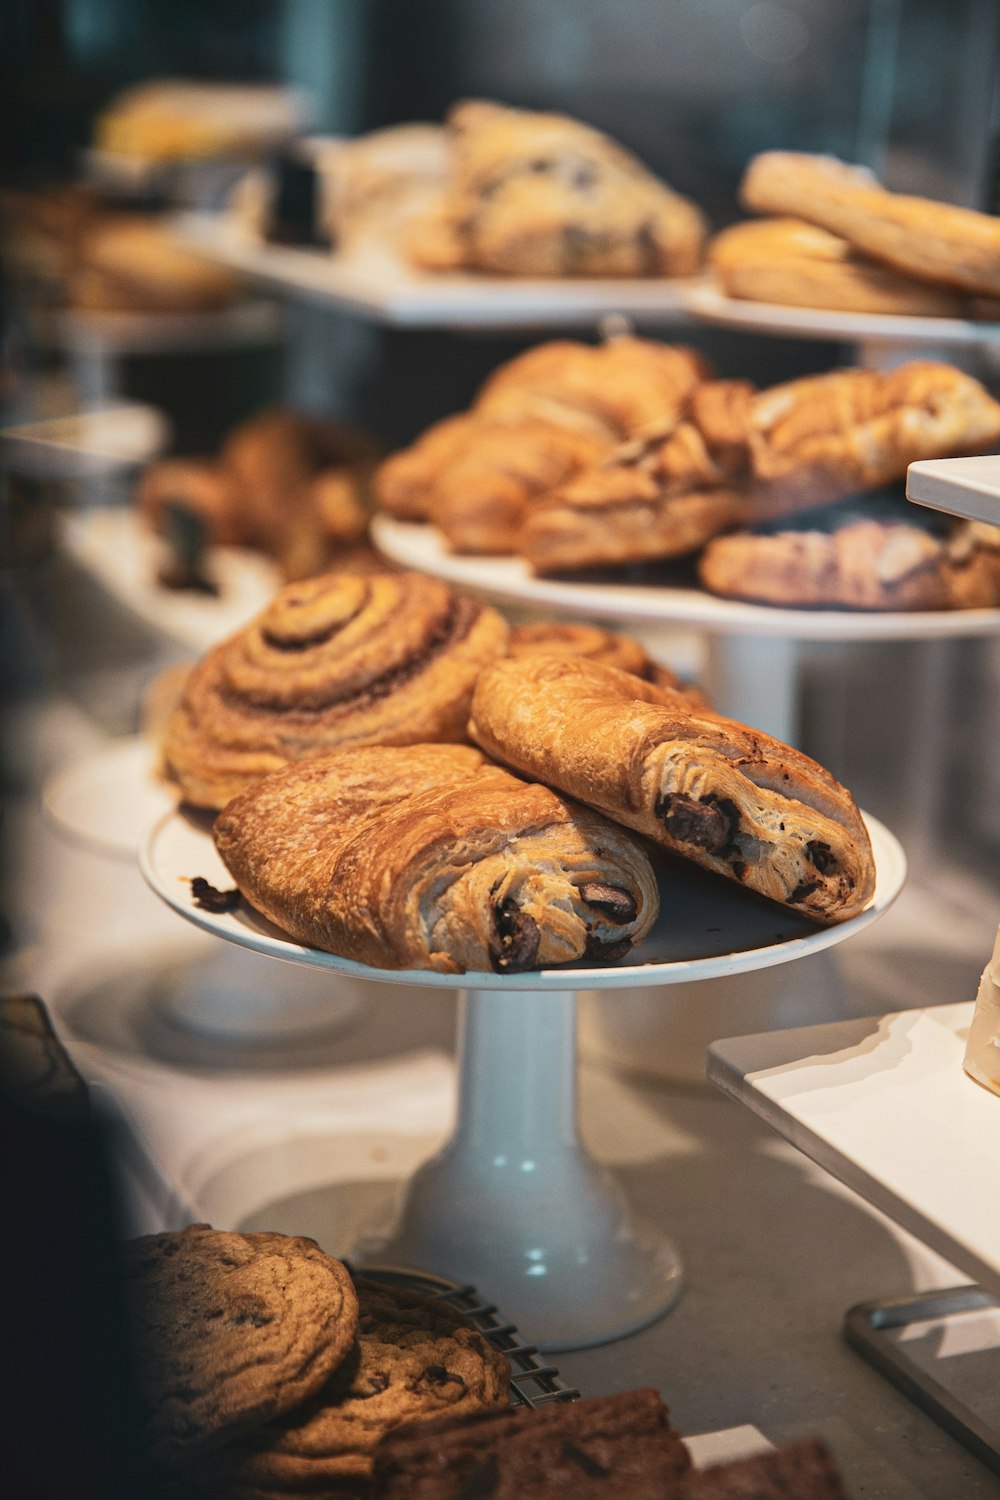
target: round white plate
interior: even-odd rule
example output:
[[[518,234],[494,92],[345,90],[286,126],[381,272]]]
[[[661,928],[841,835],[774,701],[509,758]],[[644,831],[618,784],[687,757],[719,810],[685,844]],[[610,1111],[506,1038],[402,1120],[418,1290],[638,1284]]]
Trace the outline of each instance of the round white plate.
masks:
[[[842,942],[881,916],[898,896],[906,876],[906,857],[896,838],[879,821],[866,816],[877,869],[876,893],[862,915],[835,926],[822,928],[686,861],[664,860],[660,886],[661,916],[649,937],[633,951],[630,962],[602,967],[580,965],[502,976],[492,973],[443,974],[433,970],[380,970],[299,944],[243,902],[232,912],[217,914],[200,910],[191,897],[190,881],[199,875],[219,890],[232,889],[233,881],[212,844],[209,818],[174,810],[160,819],[148,832],[140,848],[140,868],[151,888],[182,916],[211,933],[276,958],[318,965],[344,974],[395,983],[468,989],[557,990],[636,987],[712,978],[781,964]]]
[[[535,576],[522,559],[511,556],[463,556],[450,551],[441,533],[431,525],[400,522],[386,516],[375,517],[371,536],[380,550],[393,561],[493,599],[587,617],[600,617],[618,621],[687,625],[712,633],[827,641],[892,640],[979,636],[1000,633],[1000,609],[904,612],[871,612],[777,608],[717,598],[698,588],[598,580],[570,581]]]
[[[42,790],[42,804],[47,815],[64,832],[101,852],[135,858],[139,833],[176,805],[177,797],[158,773],[155,748],[142,736],[117,740],[49,777]]]
[[[96,507],[62,516],[61,531],[64,549],[115,598],[155,630],[198,653],[243,627],[268,604],[283,582],[273,562],[250,549],[211,547],[206,561],[220,591],[216,596],[162,588],[155,580],[163,556],[162,545],[131,508],[123,507]]]
[[[7,466],[20,472],[47,479],[78,479],[126,473],[150,462],[164,450],[170,438],[171,423],[161,410],[143,403],[123,401],[112,406],[90,408],[65,416],[16,425],[0,431]]]
[[[959,345],[1000,344],[1000,323],[980,322],[955,318],[854,312],[828,309],[815,309],[730,298],[709,283],[690,286],[685,299],[688,310],[700,318],[717,325],[746,331],[809,339],[815,338],[853,343],[886,342],[922,345]]]

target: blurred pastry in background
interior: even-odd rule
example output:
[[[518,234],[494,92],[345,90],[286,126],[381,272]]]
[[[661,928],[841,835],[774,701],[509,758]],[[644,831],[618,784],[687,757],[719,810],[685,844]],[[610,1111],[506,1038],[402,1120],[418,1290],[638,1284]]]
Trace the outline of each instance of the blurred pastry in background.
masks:
[[[415,123],[389,127],[351,140],[331,142],[319,149],[314,163],[321,182],[319,218],[333,248],[340,255],[370,254],[375,251],[397,252],[411,226],[439,200],[445,188],[452,150],[446,129],[438,125]]]
[[[707,225],[699,208],[654,177],[634,156],[598,130],[561,115],[519,110],[484,101],[467,101],[454,107],[447,118],[454,152],[449,182],[437,208],[415,227],[409,241],[410,257],[420,268],[437,271],[470,270],[502,275],[545,277],[633,277],[693,275],[701,263]]]
[[[739,299],[799,307],[893,315],[961,317],[970,315],[969,303],[956,290],[919,280],[862,254],[844,238],[797,218],[768,218],[735,224],[717,234],[709,246],[709,264],[727,295]]]
[[[755,531],[738,531],[708,543],[698,563],[699,578],[709,591],[732,598],[778,606],[870,610],[938,610],[1000,606],[1000,528],[924,511],[907,503],[902,496],[867,496],[812,511]]]
[[[560,621],[544,621],[513,628],[509,641],[508,655],[521,656],[538,653],[580,657],[618,668],[657,686],[684,693],[695,706],[707,707],[707,700],[698,687],[684,681],[669,667],[653,660],[639,641],[628,635],[588,624]]]
[[[141,479],[136,497],[140,511],[153,529],[169,540],[178,536],[179,515],[203,527],[205,544],[248,546],[272,556],[288,581],[323,571],[336,556],[340,567],[376,565],[364,547],[369,513],[368,489],[378,450],[371,437],[359,430],[277,408],[259,413],[231,431],[216,459],[167,459],[150,466]]]
[[[98,117],[94,128],[94,145],[99,151],[161,162],[189,160],[217,156],[241,156],[262,153],[301,130],[306,120],[305,101],[295,91],[270,85],[153,78],[118,94]]]
[[[94,190],[81,184],[65,184],[34,191],[6,189],[0,196],[0,259],[5,277],[31,300],[59,303],[65,301],[67,284],[77,262],[82,238],[94,225],[103,211],[101,196]]]
[[[166,224],[151,217],[129,214],[104,215],[81,235],[75,266],[68,280],[67,301],[75,308],[92,311],[201,312],[227,307],[238,297],[242,281],[235,273],[206,261],[181,245]]]

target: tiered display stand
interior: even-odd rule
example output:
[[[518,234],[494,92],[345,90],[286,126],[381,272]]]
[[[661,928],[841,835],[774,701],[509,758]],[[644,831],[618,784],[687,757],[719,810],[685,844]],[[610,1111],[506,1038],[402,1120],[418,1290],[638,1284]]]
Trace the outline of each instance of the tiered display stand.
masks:
[[[231,913],[205,913],[192,900],[190,880],[200,875],[222,889],[232,884],[203,822],[174,811],[154,825],[141,850],[141,867],[151,888],[183,917],[216,935],[256,952],[375,982],[454,988],[462,992],[458,1119],[451,1142],[412,1181],[397,1224],[389,1233],[368,1238],[361,1250],[368,1257],[446,1274],[487,1287],[502,1305],[547,1348],[583,1348],[629,1334],[666,1313],[682,1290],[681,1260],[671,1241],[633,1215],[612,1178],[589,1158],[577,1136],[576,1107],[575,990],[673,984],[785,963],[841,942],[877,919],[895,899],[905,878],[905,857],[891,832],[869,818],[878,875],[876,894],[867,910],[852,921],[822,929],[688,865],[668,883],[659,924],[626,964],[600,968],[581,965],[514,976],[378,970],[301,946],[243,904]]]

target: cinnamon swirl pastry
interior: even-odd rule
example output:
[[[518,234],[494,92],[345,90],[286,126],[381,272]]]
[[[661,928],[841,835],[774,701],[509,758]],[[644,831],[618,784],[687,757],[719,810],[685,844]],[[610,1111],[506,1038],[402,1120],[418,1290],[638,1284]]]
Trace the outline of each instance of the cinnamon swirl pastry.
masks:
[[[507,647],[508,627],[497,611],[454,593],[447,585],[417,574],[327,575],[287,586],[250,625],[210,652],[192,671],[166,731],[164,764],[189,803],[218,809],[247,784],[291,762],[314,758],[342,745],[462,741],[472,689],[478,671]]]
[[[820,922],[831,923],[859,914],[874,893],[875,870],[867,831],[850,793],[814,761],[768,736],[720,716],[693,712],[680,696],[598,663],[540,655],[502,661],[483,671],[474,694],[469,734],[488,752],[527,775],[541,779],[704,867]]]
[[[583,957],[618,958],[647,934],[657,914],[658,898],[652,869],[637,840],[589,809],[573,805],[544,786],[525,783],[464,746],[420,745],[349,749],[266,778],[235,797],[214,822],[215,844],[246,900],[299,941],[375,967],[514,973],[568,962]]]

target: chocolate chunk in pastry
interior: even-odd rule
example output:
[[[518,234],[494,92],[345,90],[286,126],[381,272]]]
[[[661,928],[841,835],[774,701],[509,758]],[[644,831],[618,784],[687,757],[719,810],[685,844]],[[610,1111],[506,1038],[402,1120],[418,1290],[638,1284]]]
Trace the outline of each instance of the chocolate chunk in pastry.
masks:
[[[167,728],[163,750],[165,769],[192,805],[220,809],[241,787],[292,762],[313,758],[345,745],[462,741],[474,682],[480,668],[505,650],[509,629],[497,611],[456,594],[443,583],[414,573],[367,575],[334,574],[288,585],[255,621],[209,653],[191,671]]]
[[[637,840],[599,815],[564,799],[544,786],[527,784],[494,765],[469,746],[424,745],[347,750],[267,778],[234,798],[215,821],[216,847],[247,901],[299,941],[377,967],[516,973],[604,954],[616,957],[647,935],[658,911],[653,871]]]
[[[926,458],[978,453],[1000,441],[1000,406],[979,382],[948,364],[914,360],[887,371],[848,369],[800,379],[762,391],[752,402],[749,419],[749,448],[755,483],[749,520],[753,521],[797,511],[902,479],[910,462]]]
[[[683,1442],[670,1425],[668,1410],[652,1388],[469,1417],[445,1417],[429,1425],[390,1433],[375,1451],[372,1500],[520,1500],[525,1496],[607,1497],[628,1500],[688,1500],[684,1484],[692,1465]]]
[[[706,868],[820,922],[836,922],[860,913],[874,894],[875,873],[868,833],[850,793],[813,760],[767,735],[720,716],[692,710],[681,696],[594,662],[540,655],[497,662],[481,674],[473,699],[470,734],[487,752],[524,774],[540,779]]]
[[[747,460],[748,424],[754,388],[746,382],[709,382],[690,390],[684,404],[667,420],[654,424],[542,498],[528,511],[518,539],[519,549],[535,571],[544,574],[682,556],[697,550],[712,536],[747,519],[750,508],[741,483]]]
[[[843,237],[863,253],[914,277],[985,297],[1000,296],[1000,222],[994,216],[950,204],[888,191],[865,169],[825,156],[776,151],[760,154],[751,160],[739,190],[743,203],[757,213],[795,216]]]
[[[666,186],[628,152],[595,129],[562,115],[523,111],[479,100],[456,105],[448,119],[453,147],[451,178],[440,202],[411,232],[407,248],[415,263],[429,270],[471,269],[501,275],[546,277],[691,276],[700,264],[706,230],[704,217],[695,205]]]

